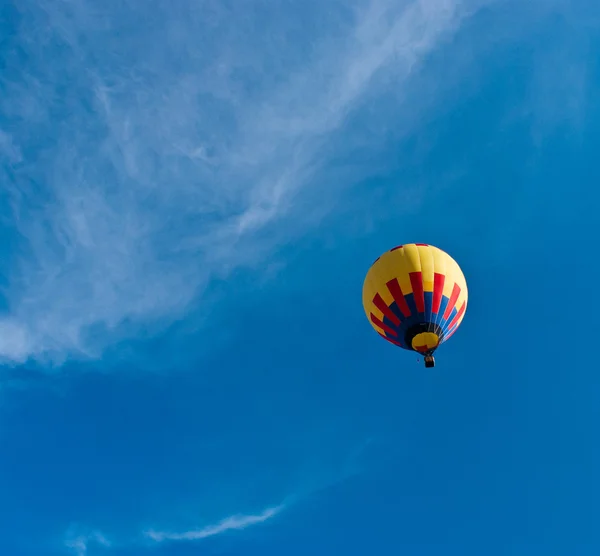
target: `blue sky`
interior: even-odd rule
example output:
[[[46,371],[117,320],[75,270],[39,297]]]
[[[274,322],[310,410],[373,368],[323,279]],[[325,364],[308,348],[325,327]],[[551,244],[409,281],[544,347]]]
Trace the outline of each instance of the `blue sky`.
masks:
[[[12,556],[356,555],[463,556],[597,555],[600,550],[598,527],[600,386],[592,315],[600,309],[592,278],[600,269],[596,254],[600,124],[600,6],[590,1],[437,1],[277,2],[21,0],[0,5],[0,553]],[[372,330],[361,307],[362,280],[373,259],[393,245],[425,241],[448,251],[462,266],[470,289],[469,308],[460,330],[438,352],[436,369],[426,371],[414,356],[382,341]]]

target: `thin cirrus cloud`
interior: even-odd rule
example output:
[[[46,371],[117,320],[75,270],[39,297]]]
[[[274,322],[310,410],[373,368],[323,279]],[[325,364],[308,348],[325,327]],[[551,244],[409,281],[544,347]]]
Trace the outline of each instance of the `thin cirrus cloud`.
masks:
[[[145,536],[155,542],[174,541],[192,541],[204,539],[232,531],[245,529],[245,528],[265,522],[280,513],[283,508],[279,506],[267,509],[261,513],[256,515],[233,515],[223,520],[216,524],[197,529],[176,533],[163,531],[149,530],[145,532]]]
[[[265,522],[276,516],[285,508],[282,504],[278,506],[270,507],[260,513],[251,515],[237,514],[227,517],[219,522],[196,529],[178,532],[150,529],[143,532],[143,537],[153,543],[173,542],[196,541],[235,531],[239,531]],[[91,548],[98,547],[106,550],[119,547],[123,548],[127,543],[120,542],[116,544],[105,536],[100,530],[76,530],[72,527],[67,534],[64,546],[68,552],[74,556],[86,556]]]
[[[481,2],[424,0],[398,3],[391,0],[363,0],[348,8],[345,3],[301,3],[289,13],[254,2],[235,7],[184,0],[172,6],[161,2],[97,4],[88,0],[60,3],[25,0],[18,5],[28,16],[20,19],[11,35],[6,70],[0,78],[0,152],[6,189],[3,233],[14,248],[3,256],[0,268],[5,309],[0,321],[0,359],[17,364],[31,358],[59,363],[69,356],[98,357],[106,346],[127,334],[120,326],[151,325],[159,329],[182,317],[215,276],[225,276],[237,267],[257,265],[277,246],[298,231],[294,201],[301,199],[303,227],[310,227],[311,215],[326,212],[319,190],[328,161],[340,152],[336,136],[364,98],[382,88],[408,86],[413,68],[444,39],[452,35]],[[346,185],[365,177],[370,170],[353,168]],[[393,81],[377,79],[384,69]]]
[[[71,532],[67,535],[67,539],[65,542],[65,546],[69,553],[75,556],[87,556],[89,547],[95,546],[106,548],[112,548],[112,543],[108,540],[104,534],[99,531],[92,531],[78,534]]]

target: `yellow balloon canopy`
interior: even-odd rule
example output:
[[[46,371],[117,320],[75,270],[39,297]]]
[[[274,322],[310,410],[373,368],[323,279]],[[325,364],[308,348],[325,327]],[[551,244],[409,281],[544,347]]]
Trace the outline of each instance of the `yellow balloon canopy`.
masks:
[[[459,266],[453,258],[439,248],[426,244],[405,244],[389,250],[376,260],[368,271],[363,286],[363,304],[366,315],[376,332],[396,346],[424,354],[426,367],[434,366],[433,352],[453,335],[460,325],[464,317],[468,299],[468,291],[465,278]]]

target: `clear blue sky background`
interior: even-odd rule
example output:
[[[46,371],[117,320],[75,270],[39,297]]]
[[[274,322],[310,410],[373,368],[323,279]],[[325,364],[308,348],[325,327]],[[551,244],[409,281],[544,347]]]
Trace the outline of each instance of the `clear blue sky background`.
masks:
[[[583,556],[599,554],[600,379],[595,354],[597,312],[600,103],[600,4],[585,0],[407,1],[229,1],[3,0],[0,6],[0,554],[8,556],[182,556],[196,554],[227,556],[397,556]],[[425,241],[448,251],[463,267],[470,289],[470,305],[460,330],[438,352],[436,369],[426,371],[416,357],[381,340],[370,327],[361,305],[362,281],[370,263],[390,246]]]

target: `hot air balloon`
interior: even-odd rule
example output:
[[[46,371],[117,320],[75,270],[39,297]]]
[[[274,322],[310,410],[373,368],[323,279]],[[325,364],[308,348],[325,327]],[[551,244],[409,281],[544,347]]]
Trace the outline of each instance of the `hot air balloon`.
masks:
[[[404,349],[418,352],[424,356],[425,368],[435,367],[434,351],[455,333],[464,318],[468,299],[468,292],[465,278],[459,266],[452,257],[440,249],[429,244],[417,243],[401,245],[386,252],[375,261],[368,271],[363,286],[363,304],[366,315],[376,332],[389,342]]]

